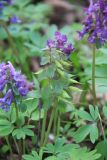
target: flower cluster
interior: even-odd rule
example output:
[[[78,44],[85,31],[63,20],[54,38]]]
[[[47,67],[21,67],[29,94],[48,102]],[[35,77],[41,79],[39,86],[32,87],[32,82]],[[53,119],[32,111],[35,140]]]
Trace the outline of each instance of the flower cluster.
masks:
[[[79,33],[81,39],[85,34],[89,33],[87,34],[89,34],[88,39],[88,40],[90,43],[94,43],[99,42],[100,44],[104,44],[107,39],[107,0],[100,0],[94,1],[96,0],[90,0],[90,5],[88,9],[86,11],[86,18],[84,22],[83,21],[84,26],[83,30],[80,32]]]
[[[16,93],[15,94],[14,89],[17,93],[17,95],[22,96],[22,97],[27,95],[28,92],[33,89],[33,83],[29,82],[28,81],[26,77],[27,76],[22,75],[21,72],[15,70],[13,66],[9,61],[8,63],[4,63],[0,64],[0,92],[3,92],[5,88],[7,91],[6,95],[2,98],[0,98],[0,108],[1,108],[6,111],[8,111],[11,104],[14,100],[15,97],[14,97]]]
[[[53,48],[57,49],[61,51],[68,56],[70,55],[70,54],[74,49],[71,43],[67,43],[67,36],[62,34],[59,32],[55,32],[55,40],[49,39],[47,42],[47,47],[51,49]]]

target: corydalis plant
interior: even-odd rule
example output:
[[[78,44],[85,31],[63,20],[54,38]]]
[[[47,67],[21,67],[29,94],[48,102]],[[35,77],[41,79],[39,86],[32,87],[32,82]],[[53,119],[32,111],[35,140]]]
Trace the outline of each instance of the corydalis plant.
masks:
[[[96,0],[90,0],[90,5],[88,9],[86,11],[86,18],[84,22],[83,21],[84,28],[80,33],[79,31],[80,38],[84,38],[82,37],[86,34],[89,34],[88,39],[88,40],[90,43],[94,43],[99,42],[100,44],[104,44],[107,39],[107,0],[100,0],[94,1]]]
[[[41,96],[42,94],[41,100],[44,111],[43,124],[42,122],[41,137],[40,146],[45,146],[48,140],[48,137],[53,125],[54,138],[55,136],[55,138],[59,136],[60,120],[60,116],[62,112],[61,110],[61,106],[65,107],[64,108],[71,104],[71,92],[73,89],[77,89],[76,87],[72,87],[71,84],[76,83],[78,82],[74,80],[73,79],[73,75],[71,75],[71,70],[70,72],[71,65],[71,61],[68,60],[70,59],[67,59],[70,54],[74,49],[71,43],[70,45],[67,40],[67,36],[62,34],[59,32],[55,32],[55,37],[53,40],[51,39],[50,38],[47,42],[47,49],[42,58],[41,59],[41,65],[45,65],[45,67],[43,67],[43,70],[36,74],[39,76],[37,78],[40,84],[40,86],[39,93],[41,90]],[[50,116],[50,120],[48,124],[48,126],[46,129],[46,123],[48,111],[51,111]]]
[[[55,36],[54,40],[50,39],[47,41],[47,47],[50,49],[55,48],[56,50],[60,50],[62,52],[66,55],[69,56],[70,54],[74,49],[72,45],[72,44],[67,42],[67,36],[62,34],[59,32],[55,32]]]
[[[4,93],[5,92],[6,92],[5,96],[2,98],[0,98],[0,108],[1,108],[6,111],[8,111],[9,110],[11,105],[14,100],[15,102],[15,96],[19,96],[22,97],[26,96],[29,91],[33,89],[33,83],[28,82],[27,78],[25,77],[27,76],[22,75],[21,72],[15,70],[15,69],[11,63],[9,62],[5,63],[0,64],[0,78],[1,76],[0,83],[0,92]]]

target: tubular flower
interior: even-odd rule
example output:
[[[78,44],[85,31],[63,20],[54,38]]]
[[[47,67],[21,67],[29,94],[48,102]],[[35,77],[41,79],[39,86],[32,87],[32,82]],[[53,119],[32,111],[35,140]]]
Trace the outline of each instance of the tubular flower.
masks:
[[[2,98],[0,98],[0,108],[4,110],[5,111],[9,111],[11,105],[13,100],[13,94],[11,89],[9,90],[8,91],[4,97]]]
[[[71,43],[67,43],[67,36],[62,34],[59,32],[55,32],[55,36],[54,34],[55,37],[54,40],[50,39],[47,41],[47,47],[50,49],[54,48],[61,51],[68,56],[70,55],[70,54],[74,49]]]
[[[0,78],[1,76],[0,83],[0,93],[1,91],[2,93],[7,86],[8,90],[5,96],[3,97],[5,98],[0,98],[0,108],[7,110],[8,110],[9,107],[14,100],[15,93],[14,92],[13,87],[16,91],[17,89],[18,95],[22,96],[22,97],[27,95],[29,91],[31,91],[33,88],[33,83],[29,82],[26,77],[27,76],[25,76],[19,72],[14,69],[13,65],[9,62],[5,63],[1,63],[0,66]]]
[[[104,44],[107,40],[107,0],[100,0],[94,1],[96,0],[90,0],[90,4],[88,9],[86,11],[86,18],[84,22],[83,23],[84,27],[82,31],[79,32],[80,39],[82,39],[84,35],[88,33],[89,37],[88,35],[88,40],[90,43],[94,43],[99,42],[100,44]]]

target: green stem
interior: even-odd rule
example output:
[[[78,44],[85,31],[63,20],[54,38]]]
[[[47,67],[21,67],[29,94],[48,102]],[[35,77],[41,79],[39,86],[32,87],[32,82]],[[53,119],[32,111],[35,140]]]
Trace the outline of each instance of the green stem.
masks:
[[[23,139],[23,154],[25,154],[25,139]]]
[[[46,121],[47,117],[47,113],[48,112],[44,111],[44,115],[42,127],[41,136],[40,146],[44,145],[43,144],[45,133]]]
[[[57,137],[56,135],[57,139],[59,137],[60,129],[60,113],[58,113],[58,117],[57,128]]]
[[[23,150],[22,152],[22,147],[21,138],[19,141],[19,149],[20,147],[19,154],[19,160],[23,159],[22,158],[22,154]]]
[[[95,81],[95,63],[96,53],[95,55],[96,48],[94,44],[93,48],[93,52],[92,61],[92,85],[93,99],[94,105],[98,104],[97,103],[96,98],[96,94]]]
[[[57,129],[57,122],[58,114],[58,110],[56,108],[55,113],[54,120],[54,124],[53,129],[54,127],[54,136],[56,139]]]
[[[15,138],[13,137],[14,142],[17,150],[18,154],[20,153],[19,148],[19,147]]]
[[[27,143],[27,141],[25,141],[25,149],[28,154],[29,154],[30,150],[29,152],[29,147]]]
[[[8,36],[8,39],[10,44],[12,48],[14,53],[18,55],[18,53],[15,45],[11,35],[7,28],[6,24],[4,23],[2,24]]]
[[[19,113],[17,105],[15,105],[16,111],[16,115],[18,121],[19,119]]]
[[[103,137],[104,140],[106,140],[106,138],[103,125],[102,123],[102,119],[101,118],[100,113],[98,114],[99,116],[100,124],[101,126]]]
[[[47,131],[45,137],[44,141],[43,146],[45,146],[48,140],[49,135],[52,125],[54,118],[56,106],[54,107],[53,107],[50,119]]]
[[[12,160],[14,159],[13,156],[12,148],[11,147],[8,137],[6,135],[5,140],[6,138],[6,142],[9,148],[12,158]]]

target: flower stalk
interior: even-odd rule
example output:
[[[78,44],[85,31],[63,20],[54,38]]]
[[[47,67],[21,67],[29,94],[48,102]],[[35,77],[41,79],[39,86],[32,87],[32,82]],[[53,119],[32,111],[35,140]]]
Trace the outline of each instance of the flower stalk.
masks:
[[[96,92],[95,79],[95,67],[96,63],[95,65],[96,52],[95,54],[96,50],[96,46],[94,45],[93,44],[93,49],[92,62],[92,88],[93,98],[93,102],[95,106],[97,103],[96,96]]]
[[[45,146],[48,140],[49,135],[52,125],[54,118],[56,107],[55,105],[52,110],[52,113],[51,114],[49,123],[47,131],[45,135],[45,140],[44,138],[43,146]]]

